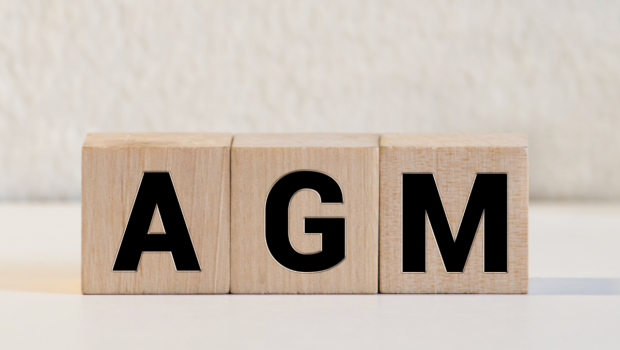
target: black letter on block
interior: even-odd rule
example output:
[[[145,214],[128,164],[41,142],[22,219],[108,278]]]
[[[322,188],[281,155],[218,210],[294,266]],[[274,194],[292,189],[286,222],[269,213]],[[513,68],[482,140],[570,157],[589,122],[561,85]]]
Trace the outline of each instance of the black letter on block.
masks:
[[[455,240],[454,240],[433,175],[429,174],[403,174],[403,272],[425,273],[425,238],[426,216],[427,214],[447,273],[462,273],[464,269],[482,215],[484,212],[484,273],[508,273],[507,264],[508,247],[507,240],[507,174],[478,174],[476,178]]]
[[[343,195],[337,182],[327,175],[312,171],[298,171],[287,174],[278,180],[271,189],[267,198],[265,212],[265,234],[267,246],[274,259],[285,268],[298,272],[317,272],[326,270],[335,266],[345,258],[345,218],[305,218],[305,233],[322,233],[322,249],[319,253],[309,254],[298,253],[292,246],[288,236],[288,214],[289,202],[295,193],[303,189],[310,189],[316,191],[319,195],[322,203],[343,203]]]
[[[201,271],[192,243],[169,172],[145,172],[136,197],[113,269],[113,271],[137,271],[142,252],[171,252],[172,257],[177,271]],[[156,208],[158,207],[165,234],[147,234]]]

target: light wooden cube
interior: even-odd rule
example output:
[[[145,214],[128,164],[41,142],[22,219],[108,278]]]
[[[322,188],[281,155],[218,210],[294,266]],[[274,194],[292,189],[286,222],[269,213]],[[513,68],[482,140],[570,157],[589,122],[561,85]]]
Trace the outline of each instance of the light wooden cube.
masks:
[[[89,134],[83,146],[82,161],[82,289],[84,294],[138,294],[229,293],[230,195],[230,158],[231,134],[204,133],[120,134]]]
[[[379,136],[370,134],[241,134],[234,137],[231,161],[231,293],[376,293],[378,288]]]
[[[483,135],[461,134],[385,134],[381,136],[380,258],[380,293],[527,293],[528,279],[528,153],[526,136],[519,134],[495,134]]]

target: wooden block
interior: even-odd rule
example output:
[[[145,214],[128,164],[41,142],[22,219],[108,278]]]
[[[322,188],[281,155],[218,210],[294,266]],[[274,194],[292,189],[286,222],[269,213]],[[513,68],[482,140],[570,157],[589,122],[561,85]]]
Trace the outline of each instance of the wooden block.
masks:
[[[380,265],[380,293],[527,293],[528,279],[528,153],[526,135],[517,134],[469,135],[465,134],[385,134],[381,136]]]
[[[241,134],[234,137],[231,160],[231,258],[231,293],[376,293],[378,288],[378,268],[379,136],[370,134]]]
[[[230,158],[231,134],[204,133],[126,134],[89,134],[83,146],[82,161],[82,289],[84,294],[229,293],[230,195]]]

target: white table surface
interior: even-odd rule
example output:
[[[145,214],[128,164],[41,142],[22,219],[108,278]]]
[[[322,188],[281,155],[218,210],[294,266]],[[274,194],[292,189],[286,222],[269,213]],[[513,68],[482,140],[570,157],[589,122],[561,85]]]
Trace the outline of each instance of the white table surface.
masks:
[[[80,295],[80,203],[24,204],[0,204],[0,349],[199,349],[257,348],[320,349],[390,349],[394,348],[451,349],[620,349],[620,204],[532,203],[530,210],[530,294],[526,295],[299,295],[86,296]]]

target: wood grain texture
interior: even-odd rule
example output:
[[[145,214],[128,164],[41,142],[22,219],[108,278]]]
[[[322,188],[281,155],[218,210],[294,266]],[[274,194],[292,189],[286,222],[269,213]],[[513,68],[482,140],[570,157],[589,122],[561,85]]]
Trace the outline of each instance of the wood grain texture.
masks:
[[[83,146],[82,159],[82,290],[84,294],[225,293],[229,292],[230,196],[230,147],[232,140],[232,134],[198,133],[163,134],[148,133],[144,134],[89,134]],[[201,269],[201,272],[177,272],[171,254],[167,252],[144,252],[137,272],[111,272],[144,171],[166,171],[170,173]],[[151,229],[157,232],[163,230],[156,211]]]
[[[231,293],[376,293],[378,289],[378,239],[379,163],[378,135],[360,134],[243,134],[234,136],[231,160],[232,177],[231,184]],[[316,192],[307,189],[297,192],[289,203],[289,238],[294,248],[301,253],[313,253],[321,250],[321,235],[303,233],[303,217],[345,217],[346,227],[346,258],[338,265],[325,271],[314,273],[300,273],[283,268],[271,255],[265,243],[265,202],[269,191],[276,181],[284,175],[297,170],[314,170],[327,174],[337,181],[343,193],[345,204],[322,204]]]
[[[380,293],[527,293],[528,279],[528,160],[527,139],[525,135],[516,134],[469,135],[465,134],[385,134],[381,136],[380,161],[381,182],[380,217]],[[508,173],[508,273],[483,273],[483,224],[478,227],[464,273],[446,273],[428,219],[426,225],[426,273],[402,273],[402,178],[403,173],[433,173],[453,235],[456,235],[476,174],[481,173]]]

